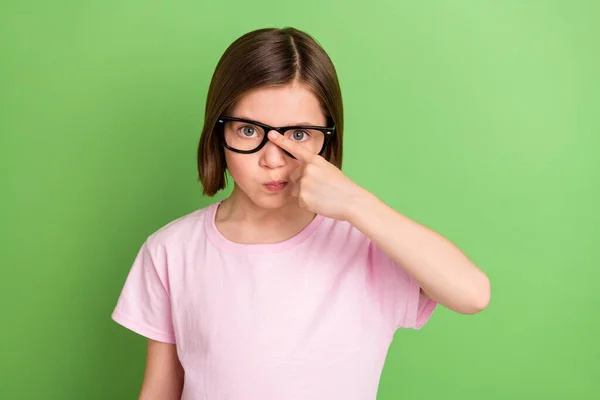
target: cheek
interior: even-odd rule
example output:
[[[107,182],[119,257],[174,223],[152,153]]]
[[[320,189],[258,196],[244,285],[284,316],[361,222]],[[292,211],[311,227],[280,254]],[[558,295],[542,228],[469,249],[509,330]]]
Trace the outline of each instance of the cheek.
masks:
[[[252,167],[253,159],[252,155],[239,154],[230,152],[226,152],[225,156],[228,170],[234,180],[238,183],[242,183],[248,180],[252,177],[254,168]]]
[[[296,159],[294,159],[290,157],[290,162],[292,169],[295,169],[300,167],[304,164],[302,162]]]

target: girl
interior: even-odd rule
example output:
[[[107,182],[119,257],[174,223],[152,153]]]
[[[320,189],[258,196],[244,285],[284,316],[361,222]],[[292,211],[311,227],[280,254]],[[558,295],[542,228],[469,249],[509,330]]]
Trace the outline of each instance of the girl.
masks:
[[[456,247],[440,235],[393,210],[341,173],[343,126],[342,98],[334,66],[324,50],[307,34],[292,28],[255,30],[239,38],[226,51],[217,66],[208,93],[204,126],[198,150],[198,171],[205,195],[212,196],[225,186],[227,169],[235,182],[231,197],[172,221],[148,237],[133,264],[113,315],[115,321],[148,338],[147,362],[140,399],[200,399],[355,400],[375,399],[386,354],[396,328],[422,328],[438,303],[460,313],[473,314],[487,307],[490,295],[489,279]]]

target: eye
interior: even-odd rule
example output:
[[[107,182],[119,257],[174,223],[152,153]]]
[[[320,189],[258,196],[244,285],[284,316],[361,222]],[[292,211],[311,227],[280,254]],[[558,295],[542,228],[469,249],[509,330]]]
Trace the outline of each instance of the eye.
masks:
[[[295,131],[294,130],[291,136],[292,140],[298,141],[302,141],[307,140],[310,136],[306,131],[298,130]]]
[[[247,125],[239,128],[239,131],[243,137],[248,138],[250,138],[254,137],[257,133],[257,131],[255,127],[248,125]]]

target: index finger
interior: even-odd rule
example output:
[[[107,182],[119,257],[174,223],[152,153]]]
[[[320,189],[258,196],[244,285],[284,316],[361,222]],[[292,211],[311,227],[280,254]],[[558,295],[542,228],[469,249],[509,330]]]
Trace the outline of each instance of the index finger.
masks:
[[[268,135],[269,140],[273,142],[278,146],[291,154],[299,160],[307,164],[315,155],[307,149],[299,144],[274,131],[270,131]]]

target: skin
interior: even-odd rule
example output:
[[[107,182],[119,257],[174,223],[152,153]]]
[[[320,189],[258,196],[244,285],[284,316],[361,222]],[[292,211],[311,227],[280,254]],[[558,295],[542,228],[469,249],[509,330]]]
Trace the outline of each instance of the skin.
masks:
[[[177,355],[176,345],[156,341],[149,339],[148,341],[146,365],[143,382],[139,397],[140,400],[179,400],[181,397],[184,379],[184,372]]]
[[[474,314],[486,308],[490,299],[490,285],[488,277],[453,243],[438,233],[412,220],[386,205],[374,195],[354,182],[340,170],[320,156],[311,153],[297,143],[275,132],[269,132],[269,142],[258,153],[240,154],[225,150],[228,169],[235,182],[235,187],[230,197],[223,201],[217,212],[215,223],[222,235],[233,242],[249,244],[281,242],[296,235],[318,214],[335,219],[348,221],[368,237],[420,284],[422,293],[445,307],[462,314]],[[243,96],[229,115],[257,121],[273,126],[306,125],[325,126],[326,119],[319,101],[310,88],[301,83],[295,82],[285,86],[255,89]],[[183,372],[177,358],[175,345],[149,341],[147,367],[141,396],[143,400],[180,398],[183,379]],[[267,190],[263,184],[273,180],[280,180],[288,182],[283,191],[274,193]],[[283,150],[293,154],[296,159],[287,156]]]
[[[371,193],[356,184],[334,166],[321,157],[310,153],[296,143],[271,132],[269,139],[305,163],[289,176],[294,183],[293,195],[303,209],[336,219],[348,221],[378,245],[395,263],[399,265],[420,284],[424,294],[449,309],[464,314],[474,314],[486,308],[490,298],[490,283],[487,277],[458,247],[441,235],[399,213],[388,206]]]
[[[272,193],[262,185],[271,181],[283,180],[289,182],[291,173],[302,166],[303,162],[289,157],[275,143],[269,142],[259,152],[250,154],[241,154],[225,150],[225,156],[228,169],[235,183],[231,196],[223,201],[217,212],[215,223],[222,235],[233,242],[249,244],[282,242],[300,232],[314,217],[316,213],[301,207],[292,195],[293,184],[288,184],[282,192]],[[254,120],[273,126],[307,125],[326,126],[326,119],[319,101],[312,91],[304,84],[294,83],[286,86],[263,88],[253,90],[244,95],[230,112],[230,116]]]

